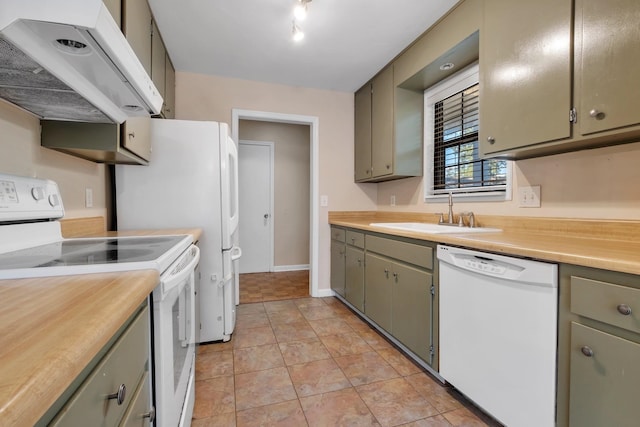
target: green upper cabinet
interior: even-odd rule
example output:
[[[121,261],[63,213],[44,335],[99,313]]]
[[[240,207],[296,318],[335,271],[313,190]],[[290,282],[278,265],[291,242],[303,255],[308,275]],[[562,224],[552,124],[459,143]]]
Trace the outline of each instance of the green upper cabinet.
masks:
[[[640,44],[640,3],[636,0],[615,0],[604,2],[597,0],[565,0],[543,0],[535,2],[502,0],[485,0],[480,40],[481,120],[480,133],[481,154],[490,157],[528,158],[598,146],[637,141],[640,136],[640,88],[636,82],[640,71],[637,49]]]
[[[576,49],[576,74],[578,121],[582,135],[587,135],[640,124],[640,87],[637,82],[640,71],[639,49],[640,45],[640,2],[636,0],[576,0],[576,32],[581,40]]]
[[[122,15],[121,6],[121,0],[104,0],[103,2],[115,21],[119,28],[121,28],[121,13]]]
[[[379,73],[355,94],[355,182],[377,182],[422,175],[422,92],[402,89],[394,86],[394,66],[390,65]]]
[[[355,94],[355,155],[355,181],[360,182],[367,181],[372,177],[371,172],[371,153],[372,149],[371,144],[371,83],[367,83],[359,90]]]
[[[167,53],[165,60],[165,93],[162,113],[165,118],[170,119],[175,118],[175,70],[171,60]]]
[[[372,82],[371,121],[371,156],[372,178],[378,178],[392,174],[393,170],[393,121],[394,117],[393,104],[393,66],[387,68],[375,77]]]
[[[163,98],[166,96],[165,84],[166,70],[166,49],[155,21],[153,21],[152,24],[151,51],[152,57],[151,77],[154,84]]]
[[[150,8],[145,0],[122,0],[123,12],[123,22],[122,29],[125,36],[131,47],[148,74],[151,75],[152,69],[152,56],[151,33],[152,17]]]
[[[540,0],[535,2],[507,0],[486,0],[484,4],[484,20],[480,35],[480,76],[481,82],[480,105],[480,144],[483,155],[534,145],[541,142],[568,138],[572,135],[569,114],[571,107],[571,44],[572,0]]]

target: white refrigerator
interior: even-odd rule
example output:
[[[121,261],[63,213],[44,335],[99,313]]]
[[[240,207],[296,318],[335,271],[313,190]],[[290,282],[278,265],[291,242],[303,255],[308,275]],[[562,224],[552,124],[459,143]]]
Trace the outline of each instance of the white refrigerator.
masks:
[[[234,329],[238,289],[237,261],[242,253],[237,245],[238,215],[238,196],[237,147],[229,135],[228,124],[218,122],[151,119],[152,156],[148,166],[116,165],[116,186],[117,224],[119,230],[175,228],[201,228],[203,232],[198,244],[201,252],[199,271],[200,283],[196,285],[199,308],[198,312],[200,328],[196,333],[198,342],[228,341]]]

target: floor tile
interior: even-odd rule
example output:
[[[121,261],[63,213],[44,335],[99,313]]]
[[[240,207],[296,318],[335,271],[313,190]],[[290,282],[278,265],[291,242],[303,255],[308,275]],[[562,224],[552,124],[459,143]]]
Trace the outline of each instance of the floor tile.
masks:
[[[284,360],[277,344],[263,345],[236,349],[233,353],[234,367],[234,372],[237,374],[251,372],[284,366]]]
[[[412,422],[407,424],[403,424],[402,427],[451,427],[451,424],[441,415],[437,415],[432,417],[431,417]]]
[[[293,300],[285,300],[283,301],[274,301],[264,302],[264,306],[267,313],[271,313],[286,310],[298,309]]]
[[[259,312],[255,313],[251,313],[242,315],[238,315],[236,319],[236,329],[240,330],[245,329],[249,329],[259,327],[265,327],[270,326],[269,318],[265,312]]]
[[[299,307],[299,309],[302,314],[307,320],[311,320],[328,319],[336,317],[335,311],[329,306],[324,304],[321,306],[307,306]]]
[[[279,367],[266,370],[235,375],[235,383],[236,405],[237,410],[242,410],[295,399],[297,396],[292,383],[287,369],[283,367]]]
[[[326,306],[326,304],[323,300],[323,298],[307,297],[305,298],[301,298],[293,300],[294,304],[299,308],[309,307],[314,306]]]
[[[278,324],[289,323],[296,323],[305,321],[305,319],[298,309],[295,307],[288,309],[283,309],[278,311],[270,312],[268,314],[269,319],[272,325]]]
[[[241,316],[249,314],[266,313],[263,302],[258,303],[242,303],[237,306],[237,310],[236,312],[237,316]]]
[[[235,412],[233,413],[227,413],[214,416],[206,418],[192,420],[191,427],[236,427],[236,416]]]
[[[441,413],[450,411],[463,407],[462,403],[451,394],[451,388],[445,386],[437,380],[424,373],[417,373],[404,378],[413,386],[413,388],[421,395],[433,406]]]
[[[447,421],[453,426],[466,427],[475,427],[486,426],[487,424],[470,411],[468,408],[463,407],[458,409],[442,414]]]
[[[349,388],[343,390],[306,397],[300,398],[300,402],[310,427],[331,427],[340,426],[361,427],[380,426],[367,406],[353,388]]]
[[[376,350],[395,370],[403,376],[411,375],[412,374],[422,372],[422,369],[419,367],[412,361],[398,350],[392,347],[390,348],[385,348]]]
[[[394,348],[392,344],[376,331],[371,329],[364,331],[356,331],[360,337],[364,339],[371,347],[377,350]]]
[[[299,397],[307,396],[329,392],[351,387],[351,384],[342,371],[333,359],[324,359],[306,363],[290,366],[288,368],[290,376]]]
[[[242,330],[237,330],[234,334],[233,343],[234,349],[267,344],[272,344],[276,342],[271,326],[261,327]]]
[[[349,333],[353,333],[353,330],[347,323],[342,320],[338,318],[327,318],[329,319],[309,320],[310,327],[311,326],[318,336],[333,335]]]
[[[367,352],[373,350],[367,343],[354,332],[346,334],[324,336],[320,337],[321,340],[329,352],[334,357],[338,357],[353,354],[357,354]]]
[[[438,414],[438,411],[427,402],[423,397],[419,395],[407,381],[402,378],[398,378],[355,387],[357,391],[382,426],[392,426],[415,421]]]
[[[307,321],[299,321],[301,322],[283,323],[276,323],[272,325],[274,333],[278,342],[281,343],[291,341],[295,341],[307,339],[316,338],[317,336],[315,332],[311,327]]]
[[[203,353],[198,356],[196,360],[195,373],[195,379],[200,380],[224,376],[233,375],[234,371],[233,353],[230,349],[223,351]]]
[[[322,342],[317,338],[310,339],[280,343],[279,347],[286,364],[287,366],[319,360],[331,358],[331,356]]]
[[[197,398],[194,407],[193,418],[205,418],[228,413],[234,413],[236,409],[235,405],[234,388],[234,380],[233,376],[226,376],[206,380],[196,381],[195,386],[195,390]]]
[[[226,342],[220,342],[201,344],[197,345],[197,353],[198,355],[210,352],[216,352],[229,350],[233,350],[233,344],[231,340]]]
[[[298,399],[280,403],[268,405],[256,408],[239,411],[237,415],[237,427],[266,427],[270,426],[277,427],[300,427],[308,425]]]
[[[335,360],[347,377],[353,386],[368,384],[377,381],[386,380],[399,377],[398,373],[380,356],[375,351],[352,355],[337,357]]]

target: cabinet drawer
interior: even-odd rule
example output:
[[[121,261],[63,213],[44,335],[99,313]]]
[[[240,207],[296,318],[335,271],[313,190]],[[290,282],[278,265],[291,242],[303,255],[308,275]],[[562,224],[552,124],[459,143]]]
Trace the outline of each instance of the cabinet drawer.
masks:
[[[355,246],[360,248],[364,248],[365,242],[364,238],[364,234],[359,232],[356,232],[348,230],[346,233],[346,243],[350,245]]]
[[[433,269],[433,249],[429,247],[370,235],[366,235],[366,245],[367,251],[371,251],[412,264],[428,269]]]
[[[633,288],[579,277],[571,276],[571,311],[576,314],[606,323],[635,332],[640,333],[640,289]]]
[[[332,227],[331,230],[331,239],[336,240],[341,242],[345,242],[345,236],[346,230]]]
[[[147,427],[151,425],[151,402],[150,381],[148,373],[145,373],[132,399],[132,401],[119,427]]]
[[[570,417],[570,427],[599,426],[609,426],[626,427],[637,426],[640,418],[640,407],[637,400],[637,390],[640,383],[640,366],[637,362],[640,358],[640,344],[626,340],[580,324],[571,322]]]
[[[141,378],[147,370],[149,338],[148,307],[144,308],[139,314],[73,396],[52,422],[52,426],[76,426],[87,425],[116,426],[119,422],[130,403]],[[107,396],[118,392],[121,383],[125,385],[126,390],[122,404],[118,405],[117,399],[108,399]]]

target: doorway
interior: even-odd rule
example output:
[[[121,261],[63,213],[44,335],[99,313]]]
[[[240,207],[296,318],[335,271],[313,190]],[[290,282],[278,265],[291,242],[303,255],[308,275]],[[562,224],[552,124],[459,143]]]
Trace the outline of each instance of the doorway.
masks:
[[[318,290],[318,263],[319,241],[319,226],[318,197],[319,177],[318,166],[319,162],[318,151],[318,117],[290,114],[274,113],[248,110],[232,109],[232,132],[234,140],[239,141],[239,127],[241,119],[281,123],[301,124],[309,126],[309,143],[310,147],[309,172],[309,192],[310,196],[308,201],[309,205],[309,244],[308,248],[309,260],[309,291],[310,295],[315,297],[331,295],[330,291],[326,294],[320,294]]]

